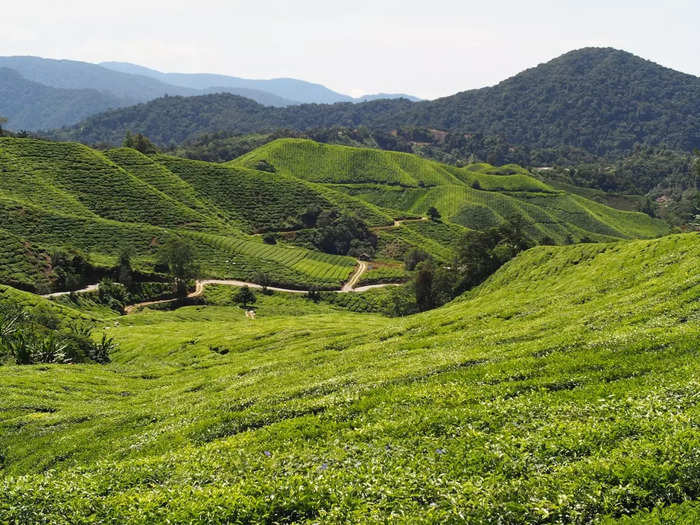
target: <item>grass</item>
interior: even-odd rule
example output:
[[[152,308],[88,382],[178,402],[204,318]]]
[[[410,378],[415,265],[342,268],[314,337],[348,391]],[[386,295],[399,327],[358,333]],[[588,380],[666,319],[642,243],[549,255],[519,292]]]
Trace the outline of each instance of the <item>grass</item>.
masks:
[[[697,513],[700,438],[698,434],[698,354],[700,283],[700,236],[688,233],[654,240],[533,248],[504,266],[481,286],[438,310],[400,319],[329,309],[300,297],[261,298],[256,321],[247,321],[241,310],[227,306],[190,307],[170,312],[146,312],[102,325],[121,345],[110,366],[0,367],[0,517],[9,522],[89,523],[230,522],[581,523],[634,516],[651,520],[650,508],[669,516]],[[215,299],[228,291],[213,289],[206,293]]]

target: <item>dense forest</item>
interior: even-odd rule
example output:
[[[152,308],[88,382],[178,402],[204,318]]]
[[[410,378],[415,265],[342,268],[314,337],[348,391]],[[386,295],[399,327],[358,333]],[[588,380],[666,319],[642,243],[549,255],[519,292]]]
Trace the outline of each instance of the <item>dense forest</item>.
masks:
[[[298,131],[339,126],[351,128],[365,126],[386,131],[405,126],[429,127],[470,135],[500,136],[509,143],[540,150],[571,148],[602,156],[632,151],[636,144],[688,151],[700,146],[700,78],[668,69],[625,52],[612,49],[589,48],[568,53],[552,61],[521,73],[492,87],[468,91],[437,100],[413,103],[405,99],[376,101],[358,104],[342,103],[327,105],[309,104],[280,108],[265,107],[245,98],[225,94],[191,97],[169,97],[91,117],[73,127],[53,132],[52,137],[91,143],[106,142],[118,144],[127,130],[143,133],[160,145],[177,144],[202,134],[223,131],[242,133],[270,132],[280,128],[290,128]]]

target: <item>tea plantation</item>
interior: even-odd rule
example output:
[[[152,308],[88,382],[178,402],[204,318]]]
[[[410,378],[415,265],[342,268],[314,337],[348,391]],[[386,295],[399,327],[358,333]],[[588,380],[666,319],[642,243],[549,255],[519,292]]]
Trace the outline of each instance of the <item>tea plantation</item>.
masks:
[[[251,280],[262,271],[272,284],[295,288],[338,289],[351,273],[356,260],[317,252],[313,230],[302,219],[309,210],[357,217],[378,236],[375,257],[400,261],[411,248],[423,249],[439,261],[452,261],[457,243],[468,229],[485,229],[520,216],[529,236],[536,240],[562,244],[580,240],[599,241],[654,237],[667,232],[667,225],[644,214],[618,211],[576,195],[557,190],[534,178],[518,166],[495,167],[477,163],[460,169],[406,154],[319,144],[307,140],[279,139],[227,164],[206,163],[162,155],[144,155],[133,149],[121,148],[101,152],[79,144],[0,137],[0,218],[4,236],[12,236],[0,249],[2,282],[32,291],[58,289],[49,255],[56,250],[82,250],[94,266],[109,268],[123,249],[131,249],[137,269],[153,272],[159,247],[172,237],[183,237],[195,244],[205,277]],[[432,206],[442,215],[442,221],[393,223],[396,219],[425,216]],[[366,276],[365,284],[397,279],[400,274]]]
[[[524,169],[514,165],[496,167],[485,164],[474,164],[459,168],[424,159],[410,154],[323,144],[301,139],[279,139],[230,162],[230,166],[252,167],[264,162],[273,167],[278,173],[325,185],[382,208],[397,217],[424,216],[430,207],[435,207],[446,221],[473,229],[486,229],[513,217],[520,217],[528,226],[528,234],[537,239],[549,239],[557,243],[585,240],[605,241],[662,235],[669,230],[665,224],[644,214],[616,210],[579,196],[556,189],[533,177]]]
[[[170,312],[150,311],[119,318],[98,316],[98,331],[110,334],[119,345],[108,365],[0,366],[0,523],[506,523],[693,523],[698,521],[700,490],[700,235],[684,234],[653,239],[567,246],[539,246],[521,253],[479,286],[439,309],[394,320],[292,295],[260,296],[255,322],[230,303],[230,291],[218,286],[206,292],[210,306],[190,306]],[[0,301],[47,303],[33,295],[2,287]],[[61,316],[88,315],[77,309],[48,303]],[[367,309],[387,291],[368,292]],[[117,227],[115,222],[84,216],[80,220]],[[357,301],[365,294],[334,294]],[[216,234],[193,232],[212,243]]]

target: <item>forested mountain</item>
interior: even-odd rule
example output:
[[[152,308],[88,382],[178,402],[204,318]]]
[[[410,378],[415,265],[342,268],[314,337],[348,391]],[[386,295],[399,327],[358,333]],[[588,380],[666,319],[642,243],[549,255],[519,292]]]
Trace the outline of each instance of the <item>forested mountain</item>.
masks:
[[[64,140],[73,140],[85,143],[97,143],[104,142],[116,145],[120,144],[127,131],[142,133],[160,145],[176,144],[204,133],[223,130],[249,133],[264,130],[274,130],[280,128],[308,129],[316,127],[328,127],[337,124],[350,127],[366,123],[377,126],[387,125],[387,116],[410,107],[412,103],[406,99],[392,100],[379,100],[360,104],[344,103],[329,105],[318,105],[314,104],[276,108],[262,106],[249,99],[229,94],[215,94],[195,97],[165,97],[146,103],[93,116],[70,128],[50,132],[49,137]]]
[[[51,87],[25,79],[18,72],[0,66],[0,115],[8,119],[8,129],[25,130],[48,129],[77,122],[94,113],[125,105],[124,101],[116,96],[93,89],[67,89]]]
[[[118,141],[128,129],[147,134],[161,144],[181,141],[205,132],[221,131],[254,132],[284,127],[300,130],[337,126],[355,127],[363,125],[387,130],[406,125],[433,127],[448,131],[502,136],[507,142],[532,148],[574,147],[600,156],[630,151],[636,144],[667,147],[687,151],[700,146],[700,78],[670,70],[625,52],[612,49],[588,48],[566,54],[548,63],[526,71],[493,87],[469,91],[434,101],[412,103],[407,100],[385,100],[361,104],[305,105],[282,108],[265,108],[228,96],[168,99],[91,118],[58,136],[86,142]]]
[[[0,69],[5,69],[0,76],[0,114],[8,119],[7,129],[36,131],[72,125],[80,120],[112,108],[126,107],[166,96],[191,96],[218,93],[229,93],[250,99],[264,106],[283,107],[308,102],[320,102],[355,101],[350,97],[336,93],[320,85],[293,79],[283,79],[256,81],[218,75],[165,74],[139,66],[119,64],[107,67],[79,61],[46,59],[37,57],[0,57]],[[400,97],[400,95],[373,95],[367,99]]]
[[[700,78],[668,69],[623,51],[607,48],[587,48],[568,53],[554,60],[523,72],[491,88],[469,91],[427,103],[418,104],[402,115],[403,122],[473,132],[502,135],[512,143],[542,148],[564,145],[578,147],[599,155],[629,150],[637,143],[667,146],[676,149],[688,150],[700,146]]]

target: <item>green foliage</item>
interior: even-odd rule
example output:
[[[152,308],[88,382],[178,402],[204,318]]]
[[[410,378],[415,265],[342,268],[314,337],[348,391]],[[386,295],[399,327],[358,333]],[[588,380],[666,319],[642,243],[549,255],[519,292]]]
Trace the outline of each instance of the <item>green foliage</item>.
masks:
[[[302,298],[260,297],[261,308],[271,308],[254,323],[247,323],[239,308],[194,306],[171,312],[149,312],[126,317],[108,331],[120,346],[107,366],[57,365],[0,368],[0,509],[8,522],[362,522],[585,523],[619,519],[693,517],[697,490],[697,351],[700,238],[690,233],[648,241],[533,248],[518,255],[477,288],[441,309],[398,319],[343,312]],[[365,294],[332,294],[348,298]]]
[[[241,304],[245,309],[249,305],[254,304],[257,300],[256,295],[252,292],[248,286],[243,286],[236,291],[233,296],[233,302]]]
[[[1,302],[0,307],[0,365],[9,360],[18,365],[26,365],[47,363],[58,364],[89,362],[105,364],[110,362],[110,354],[118,349],[118,345],[103,333],[101,342],[96,342],[92,337],[93,327],[84,321],[63,318],[45,305],[40,305],[29,310],[20,303],[14,302]]]
[[[141,134],[133,134],[129,131],[127,131],[125,138],[122,144],[123,147],[136,150],[143,154],[148,155],[158,153],[158,149],[148,138]]]
[[[434,206],[430,206],[432,207],[429,207],[426,213],[429,219],[433,221],[437,221],[441,218],[441,214]]]
[[[160,264],[166,266],[174,283],[178,298],[182,299],[187,296],[188,288],[188,281],[195,279],[199,276],[200,271],[200,267],[197,261],[197,255],[192,244],[185,239],[179,238],[171,238],[159,249],[158,258]]]

